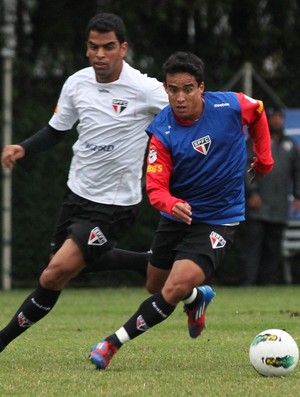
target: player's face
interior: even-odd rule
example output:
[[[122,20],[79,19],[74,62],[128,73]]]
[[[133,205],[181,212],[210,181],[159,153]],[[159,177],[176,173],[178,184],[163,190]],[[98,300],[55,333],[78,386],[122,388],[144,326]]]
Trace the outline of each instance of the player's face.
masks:
[[[174,74],[167,74],[166,81],[164,85],[169,99],[170,105],[176,117],[185,121],[194,121],[199,118],[202,113],[203,109],[203,103],[201,94],[203,93],[204,89],[204,84],[203,82],[199,85],[194,76],[188,73],[176,73]]]
[[[122,68],[122,64],[126,54],[128,46],[126,42],[120,44],[115,33],[116,32],[101,33],[94,31],[90,31],[87,43],[87,50],[86,54],[89,59],[91,66],[94,68],[96,76],[96,80],[101,83],[108,83],[118,79]]]

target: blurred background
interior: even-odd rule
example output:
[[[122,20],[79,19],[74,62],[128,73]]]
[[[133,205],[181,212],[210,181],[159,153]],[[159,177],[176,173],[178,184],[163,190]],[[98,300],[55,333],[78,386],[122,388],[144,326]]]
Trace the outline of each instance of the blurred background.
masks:
[[[172,52],[181,50],[194,52],[203,59],[206,65],[206,91],[226,90],[241,91],[263,101],[266,107],[277,106],[296,112],[295,124],[297,129],[297,110],[300,106],[300,63],[299,48],[300,26],[300,0],[184,0],[59,0],[0,0],[1,99],[0,118],[2,145],[19,142],[31,135],[46,124],[52,115],[62,85],[69,75],[89,64],[85,55],[86,27],[88,20],[95,14],[101,12],[112,12],[121,16],[126,23],[130,50],[126,61],[151,76],[162,78],[162,64]],[[2,201],[1,222],[1,254],[2,286],[5,290],[14,287],[28,287],[35,283],[41,271],[48,263],[50,238],[65,187],[72,145],[76,138],[75,128],[74,134],[50,151],[19,162],[11,177],[3,172],[1,180]],[[148,250],[158,217],[158,213],[149,206],[148,199],[144,197],[138,221],[128,236],[121,242],[120,247],[140,251]],[[83,277],[75,282],[85,285],[139,283],[144,282],[135,275],[100,275]],[[234,285],[237,278],[237,260],[234,249],[215,277],[215,282]],[[299,280],[296,268],[294,282]]]

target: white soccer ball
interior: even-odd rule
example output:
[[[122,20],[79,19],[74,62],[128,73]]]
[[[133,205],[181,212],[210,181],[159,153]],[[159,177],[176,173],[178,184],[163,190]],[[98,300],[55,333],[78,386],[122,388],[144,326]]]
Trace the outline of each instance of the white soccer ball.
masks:
[[[268,329],[255,336],[250,346],[249,355],[250,361],[255,370],[260,374],[264,376],[276,376],[281,377],[290,374],[295,368],[298,362],[299,354],[299,350],[295,341],[291,335],[285,331],[280,329]]]

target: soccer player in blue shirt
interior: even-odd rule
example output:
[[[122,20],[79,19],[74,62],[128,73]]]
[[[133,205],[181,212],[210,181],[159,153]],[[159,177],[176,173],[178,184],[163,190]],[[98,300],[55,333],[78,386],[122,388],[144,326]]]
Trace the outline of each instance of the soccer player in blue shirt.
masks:
[[[179,302],[183,301],[188,320],[189,335],[193,338],[198,338],[205,326],[205,312],[214,295],[213,289],[204,283],[221,263],[225,253],[232,244],[239,223],[245,219],[244,174],[246,163],[246,155],[244,126],[248,127],[248,132],[253,142],[255,157],[249,170],[253,180],[271,171],[273,164],[270,143],[270,136],[263,103],[241,93],[225,92],[204,92],[204,65],[202,60],[192,53],[179,52],[171,55],[164,65],[164,86],[169,98],[169,105],[161,111],[146,130],[151,137],[149,150],[146,180],[147,193],[151,203],[162,215],[152,243],[152,252],[148,266],[147,289],[153,294],[142,303],[134,315],[117,331],[92,347],[89,358],[97,369],[105,369],[113,356],[121,346],[169,317],[173,312]]]

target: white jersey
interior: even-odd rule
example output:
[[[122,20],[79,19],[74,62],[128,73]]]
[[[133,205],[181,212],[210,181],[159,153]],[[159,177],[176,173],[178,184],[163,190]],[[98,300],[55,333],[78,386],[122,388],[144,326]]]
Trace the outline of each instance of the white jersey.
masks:
[[[96,81],[94,69],[90,67],[81,70],[69,77],[63,86],[55,112],[49,122],[54,129],[62,131],[71,129],[78,120],[78,138],[73,147],[73,156],[69,172],[68,183],[69,188],[76,194],[91,201],[101,203],[127,206],[139,203],[142,198],[141,183],[143,162],[148,139],[145,130],[157,113],[169,103],[162,84],[154,78],[148,77],[132,67],[124,61],[122,71],[118,80],[111,83],[102,84]]]

